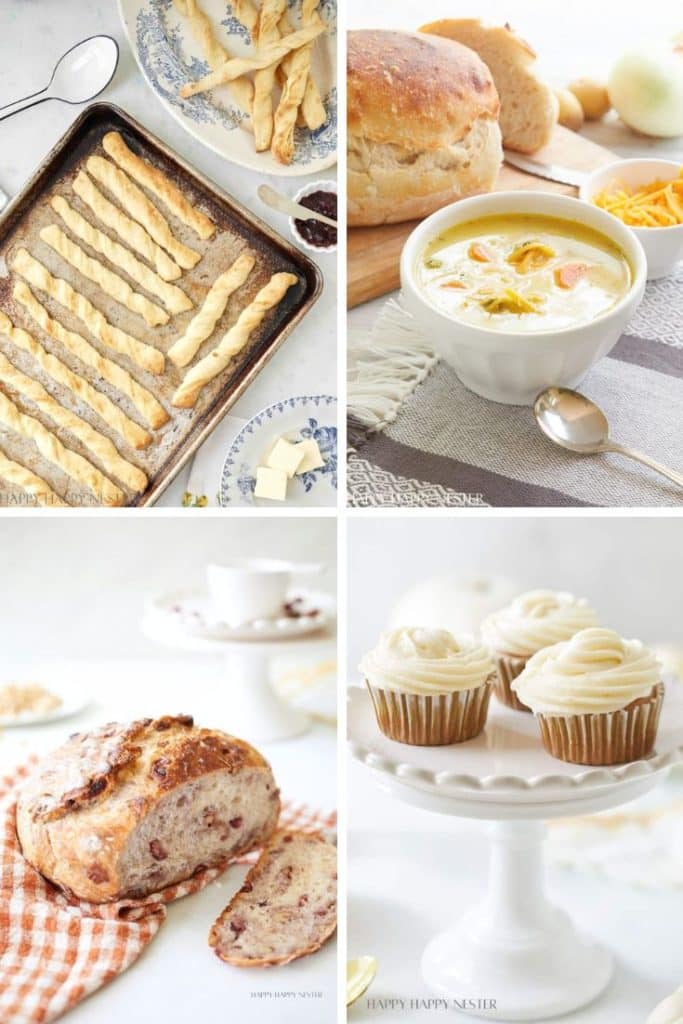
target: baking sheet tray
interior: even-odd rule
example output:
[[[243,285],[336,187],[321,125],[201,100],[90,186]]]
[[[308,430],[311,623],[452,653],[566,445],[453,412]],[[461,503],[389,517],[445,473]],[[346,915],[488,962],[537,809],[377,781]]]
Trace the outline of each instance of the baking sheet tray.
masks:
[[[247,248],[256,255],[256,264],[244,286],[231,295],[225,313],[193,362],[208,352],[273,273],[285,271],[295,274],[299,283],[291,287],[280,305],[270,312],[237,359],[203,391],[192,410],[174,409],[170,399],[188,368],[179,369],[167,360],[164,374],[155,377],[96,340],[75,316],[38,290],[31,288],[53,318],[85,337],[101,353],[124,367],[160,401],[172,418],[153,434],[153,442],[144,450],[133,449],[83,402],[40,370],[37,363],[0,333],[0,350],[22,371],[40,381],[53,396],[111,439],[123,456],[146,473],[149,483],[145,492],[136,496],[117,483],[126,492],[128,505],[151,506],[316,301],[322,289],[322,276],[315,263],[179,157],[135,120],[112,105],[98,102],[82,113],[0,219],[0,306],[16,326],[23,327],[48,350],[118,404],[133,421],[146,425],[130,401],[38,328],[11,293],[16,275],[11,270],[12,254],[23,245],[55,275],[66,279],[115,325],[166,353],[197,311],[211,283]],[[73,238],[48,203],[53,194],[60,194],[85,217],[115,239],[73,192],[71,182],[91,154],[105,155],[100,142],[106,131],[119,131],[133,151],[164,171],[200,209],[209,215],[218,228],[212,239],[204,241],[161,206],[176,237],[203,255],[198,264],[175,281],[191,298],[196,308],[171,317],[168,324],[152,328],[81,275],[39,238],[41,228],[55,222]],[[97,504],[92,494],[44,458],[26,441],[0,424],[0,446],[6,454],[42,477],[55,491],[78,507]],[[22,411],[39,419],[68,447],[102,468],[93,454],[66,430],[59,428],[9,387],[1,387]],[[0,505],[26,504],[26,496],[3,480],[0,486]],[[80,239],[75,239],[88,254],[109,263]]]

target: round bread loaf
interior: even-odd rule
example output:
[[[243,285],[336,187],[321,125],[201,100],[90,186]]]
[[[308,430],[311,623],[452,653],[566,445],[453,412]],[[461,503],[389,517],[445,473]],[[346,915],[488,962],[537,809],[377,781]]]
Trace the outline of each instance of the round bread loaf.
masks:
[[[218,731],[196,727],[190,715],[139,720],[127,725],[111,724],[88,733],[77,733],[39,765],[20,792],[17,805],[17,832],[24,856],[43,875],[73,896],[95,902],[106,902],[126,897],[138,898],[190,877],[201,867],[216,867],[264,842],[274,832],[280,812],[279,794],[268,762],[249,744]]]
[[[354,226],[397,222],[424,216],[458,198],[489,190],[493,186],[503,157],[498,123],[499,101],[493,79],[485,64],[473,51],[453,41],[417,33],[373,30],[348,33],[348,171],[348,224]]]

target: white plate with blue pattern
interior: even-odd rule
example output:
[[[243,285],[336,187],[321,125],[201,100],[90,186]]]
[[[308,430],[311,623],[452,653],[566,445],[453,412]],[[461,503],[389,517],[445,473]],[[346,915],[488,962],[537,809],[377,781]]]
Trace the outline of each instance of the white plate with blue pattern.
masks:
[[[313,133],[303,126],[295,129],[295,156],[290,166],[281,165],[269,152],[256,153],[252,134],[241,125],[246,117],[231,97],[229,85],[186,99],[179,97],[180,88],[187,82],[199,79],[210,71],[200,46],[174,0],[118,0],[122,22],[139,66],[152,89],[171,115],[196,138],[226,159],[265,174],[292,176],[321,172],[336,163],[337,135],[336,43],[337,27],[337,0],[320,0],[319,11],[329,30],[315,41],[312,53],[313,73],[328,114],[326,123]],[[200,0],[201,8],[211,20],[218,40],[232,56],[254,56],[250,33],[234,16],[229,0]],[[301,0],[287,0],[291,22],[299,27]]]
[[[228,452],[223,468],[219,492],[222,507],[336,506],[337,497],[337,400],[330,395],[292,397],[271,405],[249,420],[237,435]],[[268,454],[279,437],[295,442],[310,438],[317,442],[326,465],[319,469],[296,476],[288,482],[287,499],[283,502],[253,497],[257,467],[264,464]]]

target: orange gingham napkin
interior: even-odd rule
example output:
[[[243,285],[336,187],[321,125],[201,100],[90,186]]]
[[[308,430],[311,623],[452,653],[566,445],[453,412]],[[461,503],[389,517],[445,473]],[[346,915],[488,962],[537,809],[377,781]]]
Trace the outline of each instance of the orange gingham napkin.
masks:
[[[198,891],[217,878],[228,865],[204,870],[190,880],[144,898],[102,905],[70,900],[26,863],[21,853],[15,829],[16,786],[28,776],[37,758],[0,781],[0,1021],[4,1024],[41,1024],[55,1019],[128,968],[154,937],[166,918],[168,903]],[[301,805],[284,804],[279,826],[311,831],[335,827],[336,816]],[[231,863],[250,863],[257,857],[256,851]]]

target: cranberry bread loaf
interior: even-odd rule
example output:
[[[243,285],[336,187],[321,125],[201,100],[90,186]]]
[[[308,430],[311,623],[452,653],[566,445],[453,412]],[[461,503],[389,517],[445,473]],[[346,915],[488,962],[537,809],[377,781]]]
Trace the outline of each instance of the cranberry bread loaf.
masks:
[[[189,716],[138,720],[128,725],[110,724],[92,732],[77,734],[40,764],[20,793],[17,808],[17,832],[25,858],[50,881],[76,897],[96,902],[106,902],[126,897],[140,897],[190,877],[201,867],[218,865],[263,843],[274,832],[280,812],[279,794],[269,764],[247,743],[218,731],[196,727]]]
[[[220,958],[237,967],[260,967],[284,964],[317,951],[336,929],[337,852],[334,846],[319,834],[279,831],[268,843],[255,866],[250,870],[243,885],[213,925],[208,941]]]

